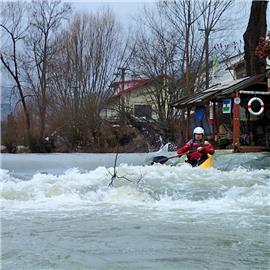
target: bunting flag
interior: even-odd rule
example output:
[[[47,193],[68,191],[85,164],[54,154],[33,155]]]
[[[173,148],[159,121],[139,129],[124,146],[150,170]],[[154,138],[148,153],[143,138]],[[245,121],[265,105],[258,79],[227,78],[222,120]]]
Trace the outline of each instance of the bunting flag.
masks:
[[[231,113],[231,99],[226,99],[224,100],[223,101],[223,114]]]
[[[215,52],[213,55],[212,53],[212,66],[213,70],[216,70],[218,68],[219,64],[218,60],[217,55]]]

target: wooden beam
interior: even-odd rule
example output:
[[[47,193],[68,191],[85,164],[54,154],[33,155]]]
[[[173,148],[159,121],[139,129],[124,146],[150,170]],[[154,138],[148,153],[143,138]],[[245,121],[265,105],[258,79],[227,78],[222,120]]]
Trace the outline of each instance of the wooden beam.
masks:
[[[233,107],[233,146],[234,152],[239,152],[240,150],[240,104],[235,104],[234,102]],[[236,93],[235,97],[239,97],[239,92],[236,92]]]
[[[270,92],[255,91],[250,91],[240,90],[240,94],[246,94],[261,95],[270,95]]]
[[[216,103],[214,100],[212,107],[213,105],[213,121],[212,130],[213,128],[212,133],[212,140],[213,144],[215,144],[216,132]]]
[[[190,122],[189,120],[190,116],[190,108],[187,108],[187,113],[186,128],[186,132],[185,136],[187,138],[185,138],[187,142],[189,140],[189,136]]]
[[[267,85],[267,82],[255,82],[255,85]]]

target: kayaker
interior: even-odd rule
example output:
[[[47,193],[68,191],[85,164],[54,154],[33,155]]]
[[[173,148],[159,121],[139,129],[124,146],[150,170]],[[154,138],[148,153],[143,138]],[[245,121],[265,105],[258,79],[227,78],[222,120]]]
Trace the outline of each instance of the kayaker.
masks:
[[[193,132],[193,137],[194,138],[189,141],[181,148],[177,151],[177,154],[181,156],[182,155],[187,152],[187,158],[186,162],[190,163],[193,167],[197,166],[204,162],[208,157],[207,154],[209,154],[213,155],[215,151],[212,145],[208,142],[204,140],[204,129],[201,127],[196,127]]]

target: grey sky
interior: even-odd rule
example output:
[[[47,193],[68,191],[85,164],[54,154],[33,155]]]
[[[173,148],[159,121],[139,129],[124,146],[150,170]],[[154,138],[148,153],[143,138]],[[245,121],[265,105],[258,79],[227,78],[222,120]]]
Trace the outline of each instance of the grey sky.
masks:
[[[96,1],[90,1],[84,0],[86,1],[73,1],[71,2],[74,12],[95,12],[104,8],[109,8],[114,13],[116,17],[123,26],[128,26],[133,24],[134,23],[134,19],[137,18],[142,12],[145,5],[149,8],[154,5],[155,1],[126,1],[122,0],[118,1],[107,1],[109,0],[103,1],[104,0]]]
[[[135,20],[140,14],[141,16],[144,6],[150,9],[154,7],[155,3],[159,1],[143,0],[132,1],[122,0],[117,1],[113,0],[76,0],[71,1],[74,12],[95,12],[104,8],[110,8],[116,17],[123,26],[127,27],[135,24]],[[232,31],[231,36],[238,36],[234,40],[240,40],[246,28],[249,16],[250,10],[251,0],[241,1],[237,0],[239,1],[235,1],[235,8],[227,14],[227,19],[231,20],[230,27]]]
[[[87,12],[92,12],[94,13],[99,10],[105,8],[110,8],[117,18],[122,25],[122,26],[127,27],[131,25],[135,25],[135,20],[140,14],[141,16],[144,6],[150,8],[154,7],[156,0],[139,0],[135,1],[119,0],[73,0],[71,1],[65,0],[62,2],[71,2],[74,13]],[[228,32],[225,38],[230,42],[229,40],[233,41],[237,41],[241,40],[246,29],[249,16],[250,12],[251,0],[242,1],[236,0],[235,3],[235,8],[226,15],[229,20],[230,33]],[[220,36],[211,35],[213,36],[211,38],[213,43],[222,42]],[[270,29],[270,7],[268,7],[267,16],[268,21],[267,23],[269,31]],[[2,86],[4,80],[0,78],[1,86]],[[0,0],[1,2],[6,0]]]

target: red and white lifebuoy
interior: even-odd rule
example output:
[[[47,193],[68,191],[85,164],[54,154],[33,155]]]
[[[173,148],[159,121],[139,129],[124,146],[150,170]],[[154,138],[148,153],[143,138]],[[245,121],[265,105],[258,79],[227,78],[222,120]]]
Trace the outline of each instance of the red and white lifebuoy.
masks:
[[[262,100],[263,99],[261,99],[257,97],[254,97],[250,99],[248,103],[248,110],[251,114],[255,115],[259,115],[263,113],[264,109],[264,104]],[[259,102],[261,107],[259,111],[258,112],[254,112],[252,109],[252,104],[254,101],[258,101]]]

